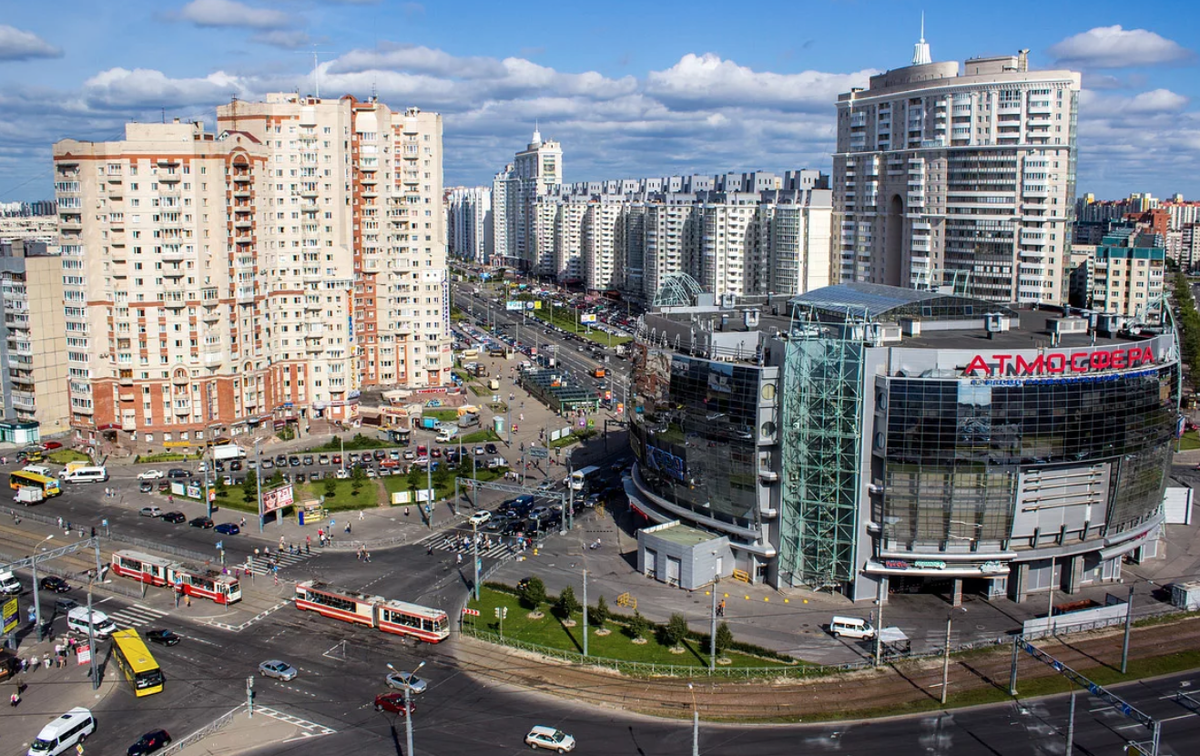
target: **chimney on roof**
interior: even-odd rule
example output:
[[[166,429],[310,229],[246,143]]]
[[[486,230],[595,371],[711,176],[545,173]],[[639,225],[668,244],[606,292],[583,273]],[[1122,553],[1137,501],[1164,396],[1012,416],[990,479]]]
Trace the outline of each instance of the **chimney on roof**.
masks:
[[[1022,49],[1018,51],[1017,70],[1019,72],[1028,72],[1028,57],[1029,49]]]

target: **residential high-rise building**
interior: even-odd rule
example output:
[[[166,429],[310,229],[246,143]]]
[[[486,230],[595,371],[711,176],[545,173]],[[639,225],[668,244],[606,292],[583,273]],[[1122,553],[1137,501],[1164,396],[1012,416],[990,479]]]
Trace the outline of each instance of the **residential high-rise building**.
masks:
[[[492,189],[488,187],[457,187],[448,191],[445,202],[447,246],[450,255],[479,265],[490,264],[493,253],[490,247],[492,236]]]
[[[262,102],[234,101],[218,109],[218,134],[206,134],[201,124],[128,124],[123,141],[94,143],[65,140],[55,146],[73,426],[90,442],[103,432],[126,432],[110,439],[140,446],[189,443],[219,434],[239,434],[270,424],[352,419],[362,386],[423,388],[443,385],[450,365],[440,116],[413,108],[399,113],[377,102],[271,94]]]
[[[63,269],[57,250],[41,242],[15,241],[0,243],[0,296],[3,300],[4,320],[4,337],[0,342],[0,382],[2,386],[4,418],[19,423],[37,422],[41,437],[69,430],[70,413],[67,386],[68,331],[65,327],[63,305]]]
[[[950,286],[963,293],[997,302],[1059,303],[1066,299],[1066,271],[1075,198],[1076,116],[1081,74],[1066,70],[1029,70],[1026,50],[1016,55],[968,59],[961,70],[957,62],[933,62],[923,37],[909,66],[873,76],[867,89],[855,89],[838,97],[838,148],[834,158],[834,226],[841,281],[877,283],[914,288]]]
[[[553,140],[543,141],[539,130],[535,129],[531,140],[526,148],[515,155],[514,162],[506,166],[493,180],[494,247],[498,263],[539,275],[555,275],[553,255],[540,251],[537,238],[539,227],[552,233],[553,223],[545,227],[546,218],[537,211],[538,198],[550,192],[562,182],[563,172],[561,145]]]

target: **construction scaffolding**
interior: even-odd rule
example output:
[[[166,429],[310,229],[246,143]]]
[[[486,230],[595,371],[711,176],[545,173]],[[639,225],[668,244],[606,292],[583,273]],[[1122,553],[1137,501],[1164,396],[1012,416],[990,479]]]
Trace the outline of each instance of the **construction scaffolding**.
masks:
[[[854,328],[828,329],[820,335],[794,334],[786,347],[782,417],[784,431],[779,576],[780,584],[835,591],[843,590],[854,578],[861,449],[864,344]]]

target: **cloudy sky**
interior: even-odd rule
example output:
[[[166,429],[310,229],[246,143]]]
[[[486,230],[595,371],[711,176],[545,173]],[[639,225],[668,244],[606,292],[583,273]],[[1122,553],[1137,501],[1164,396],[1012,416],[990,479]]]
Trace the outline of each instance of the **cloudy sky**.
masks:
[[[363,0],[60,0],[6,4],[0,26],[0,201],[52,197],[50,147],[57,138],[117,139],[126,121],[177,117],[214,123],[216,104],[273,91],[314,91],[312,49],[319,50],[321,94],[378,95],[396,110],[413,105],[445,114],[446,185],[486,183],[527,142],[536,120],[544,136],[562,142],[567,181],[738,170],[830,169],[836,94],[864,84],[870,74],[909,63],[922,9],[935,61],[1031,49],[1031,67],[1068,67],[1085,73],[1079,128],[1079,188],[1108,198],[1141,190],[1200,199],[1200,115],[1197,111],[1200,15],[1187,0],[1159,0],[1151,13],[1128,1],[974,3],[847,0],[730,3],[711,0],[609,0],[603,4]]]

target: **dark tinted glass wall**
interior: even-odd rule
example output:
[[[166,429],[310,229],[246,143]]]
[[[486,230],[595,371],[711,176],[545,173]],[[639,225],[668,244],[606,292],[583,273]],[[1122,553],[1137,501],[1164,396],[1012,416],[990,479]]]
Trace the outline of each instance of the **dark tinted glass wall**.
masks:
[[[922,541],[1002,541],[1009,536],[1020,468],[1038,465],[1077,465],[1108,461],[1118,484],[1113,486],[1108,512],[1109,534],[1122,531],[1154,513],[1160,505],[1164,472],[1173,443],[1176,418],[1176,366],[1122,376],[1099,375],[1069,379],[1002,382],[892,379],[885,397],[886,428],[877,429],[876,449],[886,440],[885,494],[878,522],[888,522],[896,539]]]
[[[635,438],[633,446],[641,464],[641,472],[656,494],[669,501],[710,517],[744,527],[754,526],[757,507],[756,423],[760,370],[745,366],[674,356],[671,362],[669,385],[662,403],[644,408],[643,416],[632,428]]]

